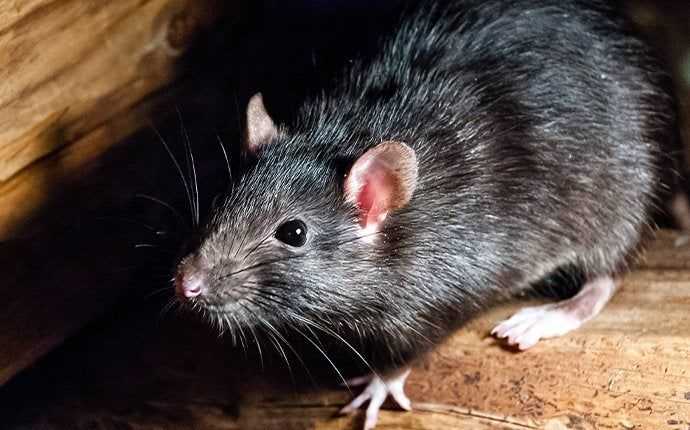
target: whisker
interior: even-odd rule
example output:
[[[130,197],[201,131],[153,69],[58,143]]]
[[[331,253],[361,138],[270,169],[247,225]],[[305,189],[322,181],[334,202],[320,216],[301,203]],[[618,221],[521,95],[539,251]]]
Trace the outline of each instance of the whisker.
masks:
[[[123,222],[140,226],[154,233],[154,234],[158,234],[159,230],[155,228],[150,225],[143,222],[142,221],[124,217],[108,216],[100,216],[95,218],[96,220],[105,221],[116,221]]]
[[[248,239],[249,235],[249,229],[245,229],[244,233],[235,252],[234,257],[235,258],[237,258],[241,249],[243,249]]]
[[[184,187],[185,192],[189,204],[190,212],[192,212],[193,217],[193,207],[190,188],[189,184],[183,173],[183,172],[176,158],[173,154],[169,146],[158,130],[153,123],[148,123],[153,130],[163,145],[166,151],[170,157],[178,173]]]
[[[286,364],[293,386],[295,386],[296,382],[294,376],[289,360],[284,350],[277,339],[273,333],[270,330],[266,332],[267,337],[268,335],[269,340],[275,349],[281,356]],[[261,326],[264,324],[260,322]]]
[[[195,224],[194,225],[196,228],[199,224],[200,219],[199,206],[199,196],[198,183],[194,158],[193,152],[191,148],[191,141],[183,120],[182,114],[179,108],[176,108],[180,123],[185,145],[188,165],[191,169],[192,184],[194,185],[193,193],[195,206],[194,217]]]
[[[186,224],[183,217],[178,210],[168,203],[162,200],[152,196],[146,194],[139,193],[135,194],[135,198],[141,198],[149,200],[157,203],[163,206],[171,211],[175,215],[182,225]]]
[[[279,300],[279,299],[283,298],[275,294],[266,294],[266,291],[260,291],[262,298],[271,302],[279,307],[285,306],[287,304],[283,301]],[[256,289],[247,288],[243,286],[237,286],[237,289],[245,291],[251,293],[258,293],[260,292]],[[245,299],[250,299],[250,297],[245,297]]]
[[[274,264],[280,262],[303,257],[308,254],[304,254],[300,255],[294,255],[288,256],[281,258],[262,262],[249,266],[226,275],[219,276],[216,280],[222,280],[227,278],[249,270],[255,269],[269,264]]]
[[[230,320],[227,315],[223,314],[223,318],[230,329],[230,337],[232,340],[232,345],[235,346],[237,345],[237,338],[235,334],[235,327]]]
[[[223,153],[226,163],[228,174],[229,184],[232,184],[232,177],[231,166],[229,160],[229,158],[223,143],[222,140],[218,134],[216,134],[217,140],[220,147]]]
[[[252,325],[248,325],[248,329],[252,335],[254,339],[257,350],[259,354],[260,363],[262,371],[264,370],[263,352],[262,351],[259,340],[255,331]],[[254,313],[246,306],[240,301],[238,303],[244,310],[249,316],[254,317]]]
[[[317,387],[318,385],[310,371],[301,357],[284,336],[267,320],[258,315],[257,317],[261,323],[268,329],[268,334],[270,334],[273,339],[276,339],[276,346],[279,348],[288,368],[293,385],[295,385],[294,375],[290,363],[284,350],[280,345],[281,340],[291,351],[295,356],[305,370],[313,386]]]
[[[244,330],[243,330],[241,325],[237,319],[235,315],[231,315],[232,319],[234,320],[235,324],[238,328],[239,332],[239,337],[242,348],[244,353],[245,359],[247,358],[247,351],[246,340]]]
[[[345,386],[349,389],[349,385],[340,371],[334,363],[321,347],[308,336],[303,332],[294,324],[291,328],[301,335],[319,351],[333,368]]]
[[[173,288],[169,285],[167,285],[167,286],[156,289],[150,292],[144,296],[143,300],[147,300],[158,294],[169,291]]]
[[[269,239],[273,236],[268,236],[261,241],[247,253],[245,254],[244,258],[245,260],[250,257],[253,252],[254,252]]]
[[[168,302],[161,310],[160,313],[160,319],[164,318],[167,313],[178,304],[177,300],[173,296]]]
[[[372,366],[370,364],[354,346],[337,333],[329,328],[315,322],[307,318],[297,314],[293,312],[291,312],[292,317],[301,321],[306,324],[311,325],[315,328],[333,336],[335,339],[339,340],[355,353],[355,354],[369,369],[375,376],[379,376]]]

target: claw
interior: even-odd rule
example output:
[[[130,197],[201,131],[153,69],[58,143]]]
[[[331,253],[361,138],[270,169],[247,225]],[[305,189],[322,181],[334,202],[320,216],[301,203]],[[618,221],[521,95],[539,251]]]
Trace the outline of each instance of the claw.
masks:
[[[377,422],[380,409],[386,398],[390,395],[397,403],[401,408],[408,411],[411,410],[411,402],[404,392],[404,386],[406,379],[410,372],[410,368],[406,368],[388,377],[370,376],[355,378],[347,382],[350,385],[360,385],[369,382],[366,388],[348,404],[340,410],[340,414],[351,414],[361,407],[365,402],[370,401],[366,411],[364,430],[371,430],[375,428]]]

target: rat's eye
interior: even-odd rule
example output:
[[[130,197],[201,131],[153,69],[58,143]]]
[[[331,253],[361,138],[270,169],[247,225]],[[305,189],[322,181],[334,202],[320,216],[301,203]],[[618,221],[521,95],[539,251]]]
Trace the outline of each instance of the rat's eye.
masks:
[[[307,226],[302,220],[291,220],[282,224],[276,231],[275,235],[277,239],[286,244],[295,247],[301,247],[306,243],[307,237]]]

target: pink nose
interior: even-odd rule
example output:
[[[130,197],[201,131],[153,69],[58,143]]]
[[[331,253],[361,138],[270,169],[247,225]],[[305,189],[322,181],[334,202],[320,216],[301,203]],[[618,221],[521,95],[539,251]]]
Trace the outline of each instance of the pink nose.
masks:
[[[179,271],[175,279],[175,290],[177,295],[182,299],[190,299],[201,295],[204,289],[204,280],[202,276],[193,273],[191,274]]]

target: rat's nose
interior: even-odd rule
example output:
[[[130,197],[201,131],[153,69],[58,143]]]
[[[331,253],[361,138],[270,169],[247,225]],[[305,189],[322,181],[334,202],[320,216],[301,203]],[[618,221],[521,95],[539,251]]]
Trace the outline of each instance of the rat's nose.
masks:
[[[194,260],[185,260],[180,266],[174,281],[176,295],[182,300],[190,299],[204,294],[206,287],[206,280],[205,271],[200,269]]]
[[[190,274],[180,271],[175,278],[175,291],[179,298],[186,299],[194,298],[201,295],[204,289],[204,281],[203,277],[197,274]]]

